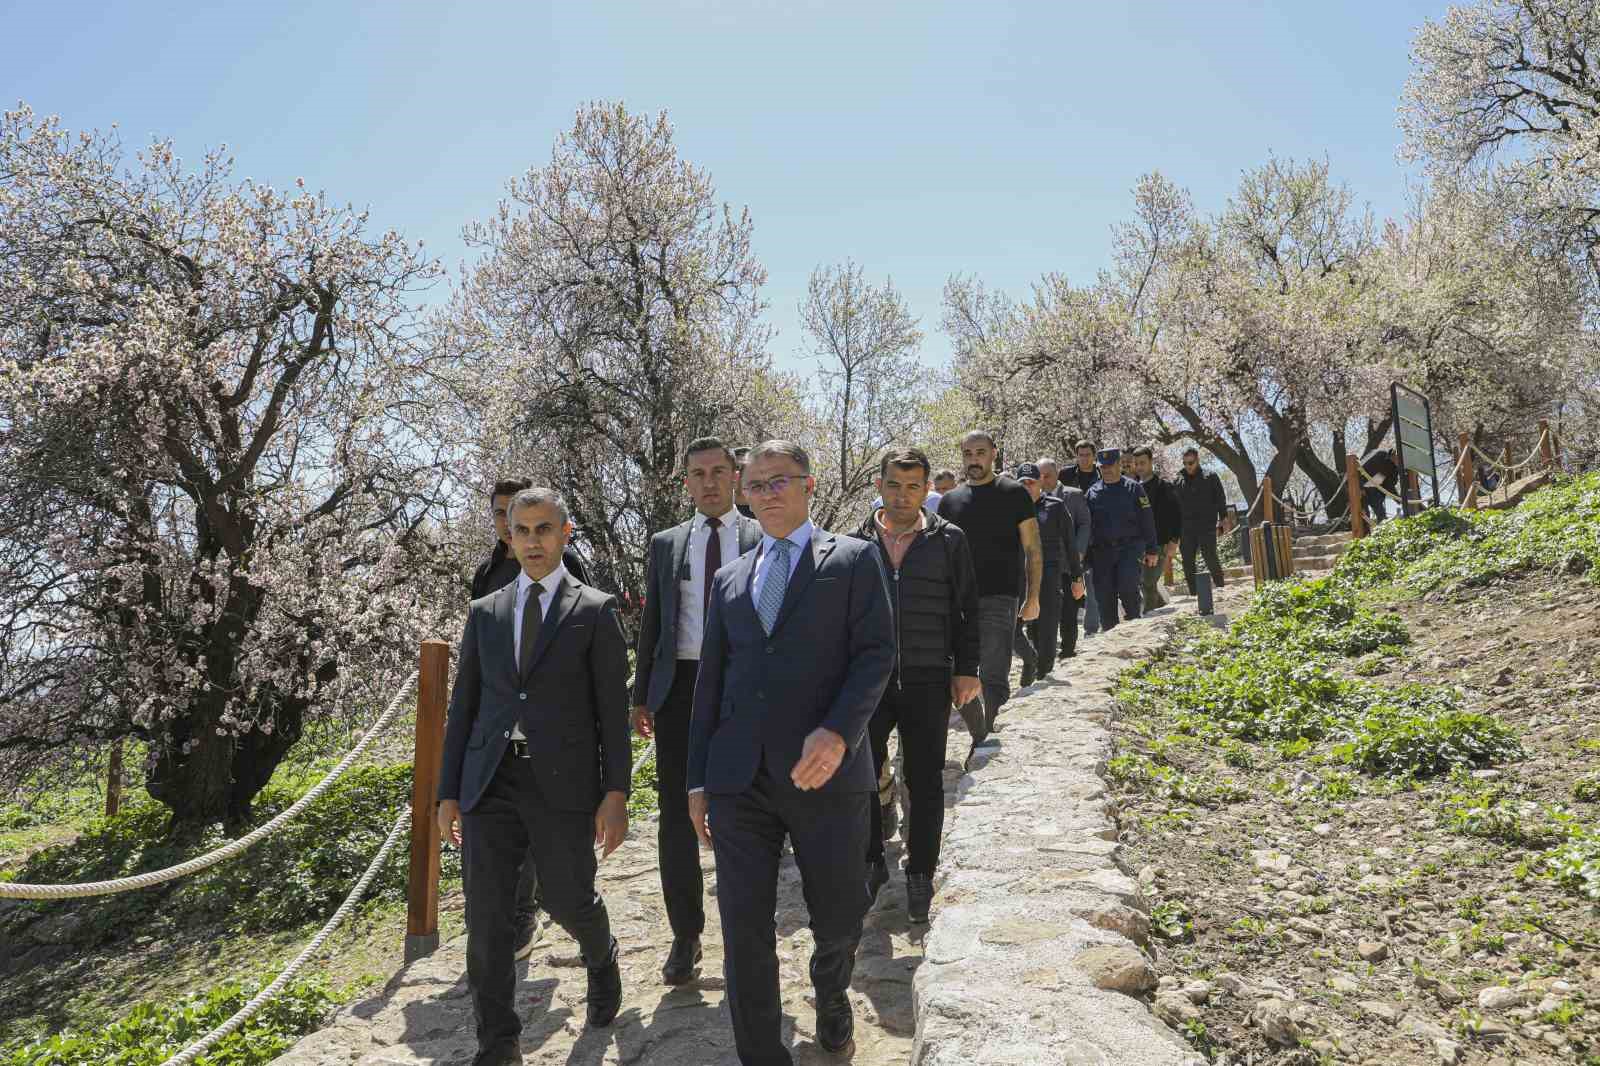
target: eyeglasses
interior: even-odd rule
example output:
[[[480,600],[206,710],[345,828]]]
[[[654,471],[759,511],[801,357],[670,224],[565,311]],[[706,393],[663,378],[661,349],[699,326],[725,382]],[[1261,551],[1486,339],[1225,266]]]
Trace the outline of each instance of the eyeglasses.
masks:
[[[744,490],[747,496],[753,496],[778,495],[783,493],[791,483],[799,481],[803,478],[796,476],[779,476],[763,481],[749,481],[744,484]]]

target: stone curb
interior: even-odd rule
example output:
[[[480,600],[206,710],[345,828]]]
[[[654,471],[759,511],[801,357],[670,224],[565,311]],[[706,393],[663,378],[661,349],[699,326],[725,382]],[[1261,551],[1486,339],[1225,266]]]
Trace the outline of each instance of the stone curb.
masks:
[[[916,1022],[911,1066],[1203,1066],[1205,1061],[1133,995],[1155,989],[1155,976],[1142,949],[1150,925],[1138,883],[1118,867],[1114,812],[1099,774],[1109,753],[1113,679],[1129,665],[1154,653],[1169,639],[1181,614],[1167,610],[1079,643],[1079,655],[1056,668],[1056,681],[1021,691],[1002,709],[997,743],[977,749],[948,816],[934,914],[912,989]]]

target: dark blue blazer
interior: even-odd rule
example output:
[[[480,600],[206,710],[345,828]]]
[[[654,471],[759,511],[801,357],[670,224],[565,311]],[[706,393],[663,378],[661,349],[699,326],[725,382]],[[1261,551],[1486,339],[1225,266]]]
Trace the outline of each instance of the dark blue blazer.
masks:
[[[707,617],[689,738],[688,788],[729,795],[747,790],[762,763],[780,787],[793,788],[789,773],[800,758],[805,737],[821,725],[841,736],[849,748],[844,762],[821,791],[872,792],[878,788],[869,746],[862,742],[895,664],[896,639],[886,582],[875,547],[865,542],[816,529],[790,580],[773,634],[769,638],[762,626],[750,591],[760,550],[749,552],[717,571]]]

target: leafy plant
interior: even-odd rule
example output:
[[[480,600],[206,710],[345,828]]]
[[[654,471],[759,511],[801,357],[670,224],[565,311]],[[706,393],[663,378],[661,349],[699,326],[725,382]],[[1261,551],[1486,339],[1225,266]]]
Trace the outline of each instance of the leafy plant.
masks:
[[[255,987],[233,982],[175,1000],[140,1003],[113,1024],[81,1032],[69,1030],[15,1048],[0,1059],[0,1066],[158,1066],[186,1045],[233,1016],[257,991]],[[335,1000],[319,981],[291,982],[243,1027],[217,1043],[211,1051],[196,1060],[196,1066],[258,1066],[272,1061],[290,1047],[298,1037],[317,1028]]]
[[[1162,939],[1173,942],[1185,942],[1193,938],[1192,914],[1181,900],[1169,899],[1156,904],[1150,911],[1151,932]]]

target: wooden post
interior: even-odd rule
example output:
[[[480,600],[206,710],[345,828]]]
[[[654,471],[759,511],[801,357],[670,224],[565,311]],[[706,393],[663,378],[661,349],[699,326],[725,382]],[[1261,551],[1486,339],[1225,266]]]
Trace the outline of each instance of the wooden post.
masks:
[[[1262,481],[1261,497],[1263,506],[1263,521],[1268,524],[1272,524],[1276,522],[1275,502],[1273,494],[1272,480],[1270,476],[1265,476]]]
[[[1554,449],[1548,420],[1540,420],[1540,433],[1539,446],[1541,457],[1547,471],[1554,472],[1556,466]]]
[[[1502,468],[1500,482],[1500,489],[1508,491],[1511,483],[1514,479],[1512,472],[1512,451],[1509,440],[1503,445],[1502,456]]]
[[[438,913],[440,870],[440,839],[434,810],[441,768],[450,648],[441,640],[427,640],[421,644],[414,749],[411,842],[407,898],[408,904],[405,958],[408,962],[431,953],[439,944]]]
[[[1347,453],[1346,462],[1346,483],[1352,539],[1360,539],[1367,535],[1367,528],[1364,513],[1364,502],[1362,473],[1357,456]]]
[[[1407,470],[1409,491],[1409,499],[1415,503],[1419,511],[1423,509],[1423,505],[1420,490],[1420,475],[1414,470]]]
[[[1471,438],[1469,432],[1463,431],[1458,436],[1459,449],[1457,482],[1458,500],[1463,501],[1463,507],[1475,478],[1474,460],[1471,451]]]
[[[105,807],[105,817],[110,818],[118,815],[123,789],[124,738],[119,738],[114,741],[109,755]]]
[[[1173,559],[1171,555],[1166,553],[1166,545],[1162,545],[1163,556],[1164,560],[1164,581],[1166,586],[1170,588],[1175,585]],[[1191,595],[1195,594],[1194,590],[1189,590]]]

